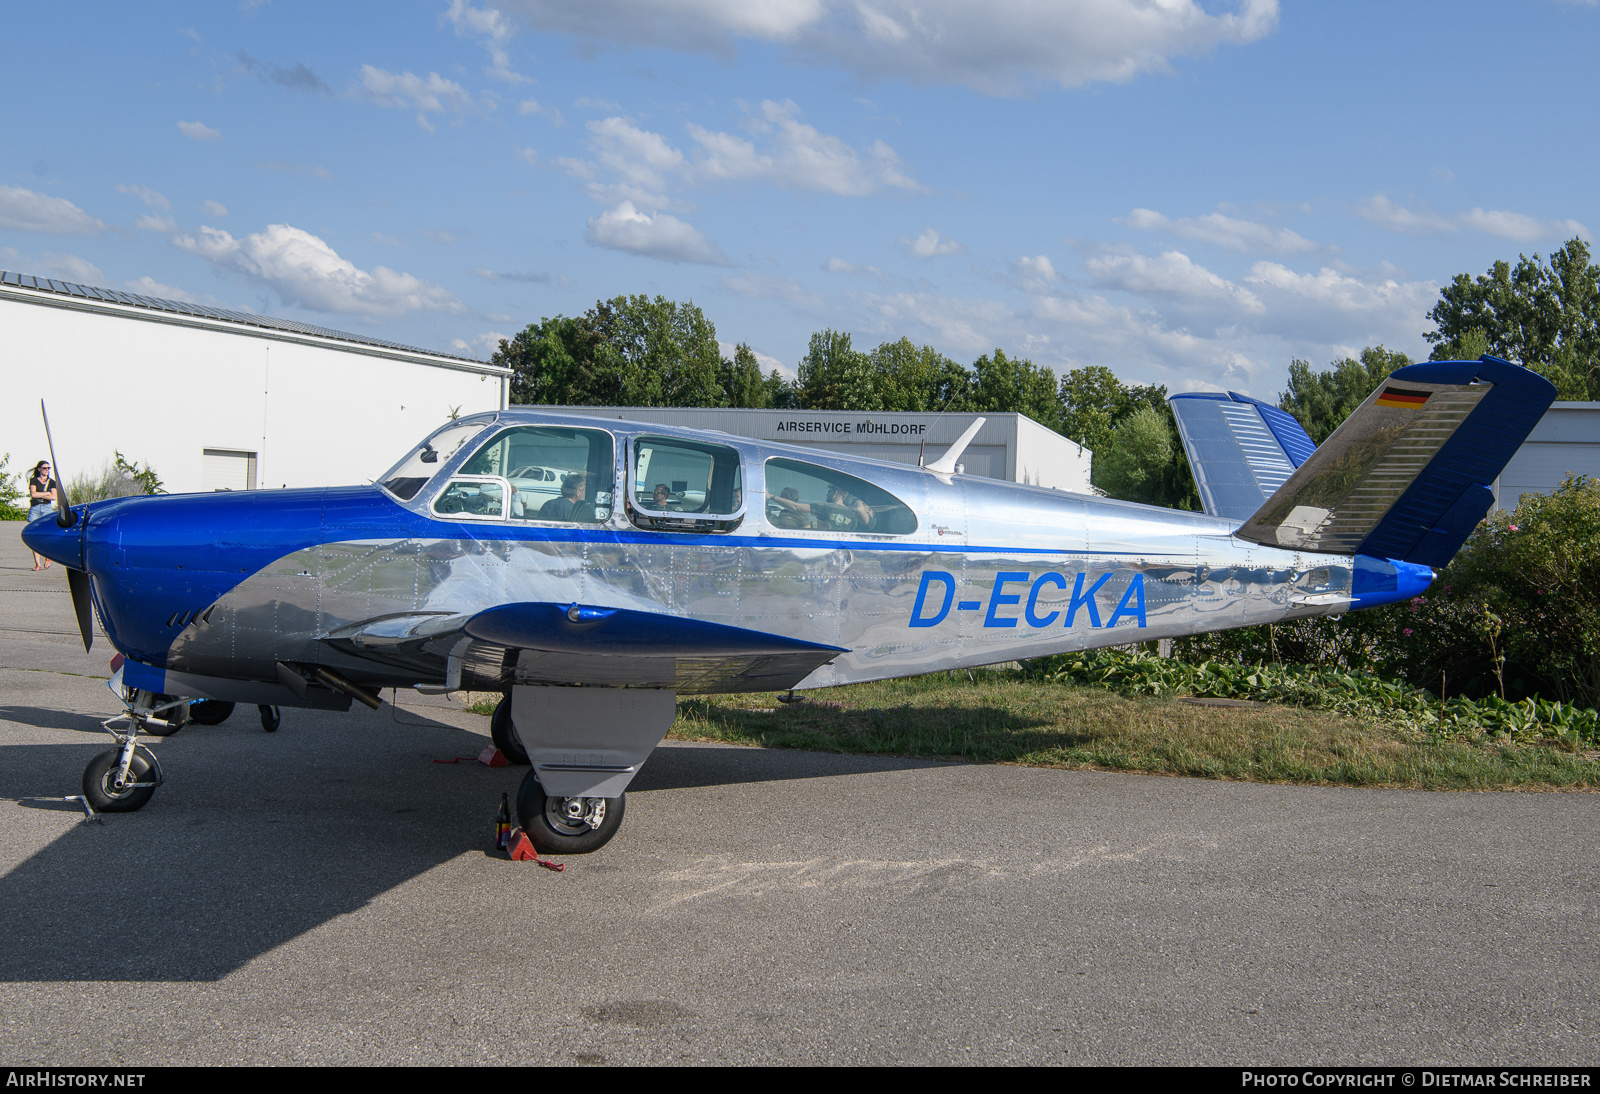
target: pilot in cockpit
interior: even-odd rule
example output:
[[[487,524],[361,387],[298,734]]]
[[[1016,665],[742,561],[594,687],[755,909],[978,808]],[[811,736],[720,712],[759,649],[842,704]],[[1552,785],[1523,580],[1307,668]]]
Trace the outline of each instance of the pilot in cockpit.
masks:
[[[788,514],[809,518],[811,525],[818,528],[839,531],[869,531],[875,517],[874,511],[866,503],[835,484],[827,485],[827,502],[805,502],[799,500],[797,491],[790,487],[769,498]],[[783,522],[782,526],[805,527],[804,523],[790,524]]]
[[[577,521],[591,519],[592,507],[584,504],[588,476],[582,471],[563,476],[560,496],[545,502],[539,512],[540,519],[551,521]]]

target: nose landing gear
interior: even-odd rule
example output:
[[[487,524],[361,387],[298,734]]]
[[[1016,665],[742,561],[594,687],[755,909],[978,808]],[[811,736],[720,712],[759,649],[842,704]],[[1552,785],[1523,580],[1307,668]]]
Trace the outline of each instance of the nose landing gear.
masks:
[[[124,713],[104,721],[103,725],[117,743],[117,747],[98,754],[85,769],[82,784],[85,801],[95,812],[132,812],[144,806],[164,779],[156,756],[136,741],[140,733],[163,736],[173,733],[184,724],[188,701],[136,689],[125,689],[120,693],[125,707]]]

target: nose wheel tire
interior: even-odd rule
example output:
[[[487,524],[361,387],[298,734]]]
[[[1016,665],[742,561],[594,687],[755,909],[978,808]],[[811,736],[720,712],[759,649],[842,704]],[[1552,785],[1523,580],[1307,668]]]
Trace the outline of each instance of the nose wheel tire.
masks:
[[[121,748],[114,748],[98,754],[85,769],[82,781],[82,787],[85,799],[96,812],[132,812],[144,806],[153,794],[155,777],[153,762],[143,748],[139,747],[135,751],[129,767],[128,784],[119,786],[117,782],[120,770]]]
[[[615,835],[621,824],[625,809],[625,794],[614,798],[564,798],[547,795],[533,772],[529,771],[523,779],[517,798],[518,823],[537,849],[543,853],[565,855],[590,853],[602,847]]]
[[[524,747],[515,732],[511,716],[511,697],[506,694],[496,706],[491,719],[491,737],[493,743],[513,766],[529,766],[531,762]]]

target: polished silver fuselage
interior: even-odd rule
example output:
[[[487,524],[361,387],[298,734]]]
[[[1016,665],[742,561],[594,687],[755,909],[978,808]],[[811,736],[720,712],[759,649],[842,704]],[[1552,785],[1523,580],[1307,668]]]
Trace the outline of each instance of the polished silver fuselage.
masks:
[[[1353,559],[1259,546],[1233,537],[1234,522],[1191,513],[716,435],[740,453],[747,506],[736,529],[713,535],[636,528],[621,504],[600,525],[538,524],[436,517],[429,503],[481,441],[465,444],[415,497],[404,502],[372,486],[357,499],[331,490],[322,502],[322,533],[242,578],[214,601],[214,610],[176,630],[165,656],[168,669],[202,676],[271,681],[278,663],[324,664],[368,683],[492,689],[533,682],[607,683],[594,658],[555,659],[463,638],[451,623],[502,604],[537,603],[631,609],[702,620],[848,650],[809,674],[799,687],[817,687],[993,663],[1345,610],[1350,604]],[[904,535],[797,531],[772,524],[764,504],[766,459],[800,460],[870,481],[904,501],[917,516],[917,531]],[[571,418],[520,408],[484,417],[484,439],[509,423],[604,427],[615,437],[616,496],[624,493],[631,440],[637,435],[707,437],[704,432],[637,423]],[[671,681],[615,680],[688,692],[730,690],[717,673],[683,675]]]

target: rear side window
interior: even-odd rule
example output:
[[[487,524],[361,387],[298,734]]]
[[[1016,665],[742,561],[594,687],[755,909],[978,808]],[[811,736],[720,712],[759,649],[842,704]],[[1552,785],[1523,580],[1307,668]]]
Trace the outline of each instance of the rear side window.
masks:
[[[741,460],[738,451],[728,446],[671,438],[643,436],[634,439],[629,478],[630,517],[637,526],[662,531],[711,532],[731,531],[743,519],[744,507]]]
[[[460,469],[463,475],[496,477],[505,481],[510,489],[507,518],[513,521],[599,523],[610,519],[613,503],[614,446],[610,434],[600,430],[539,426],[518,426],[500,432],[474,454]]]
[[[910,508],[890,493],[863,480],[827,468],[787,459],[775,458],[767,461],[765,510],[768,522],[780,529],[812,532],[902,535],[917,531],[917,520]]]

